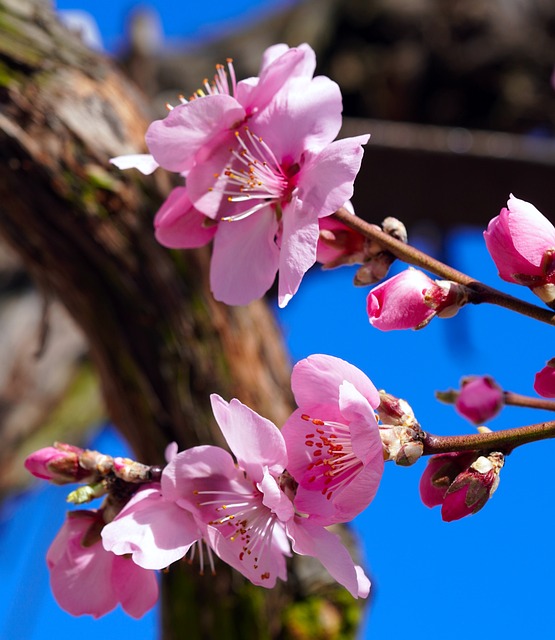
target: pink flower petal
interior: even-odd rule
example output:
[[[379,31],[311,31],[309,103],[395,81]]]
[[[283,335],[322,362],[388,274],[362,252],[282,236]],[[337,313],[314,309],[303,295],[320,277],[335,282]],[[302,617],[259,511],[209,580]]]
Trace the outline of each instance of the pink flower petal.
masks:
[[[206,154],[219,143],[219,136],[233,128],[245,118],[245,111],[233,96],[221,94],[203,97],[177,106],[170,111],[165,119],[156,121],[150,125],[146,134],[146,142],[155,160],[165,169],[176,172],[186,172],[193,166],[198,153]]]
[[[214,414],[222,432],[230,448],[236,457],[239,467],[255,482],[261,482],[264,476],[264,466],[275,476],[281,473],[287,464],[287,454],[284,441],[280,431],[272,422],[262,417],[236,399],[228,403],[216,394],[211,394],[211,401]]]
[[[144,570],[130,559],[117,556],[114,556],[112,572],[112,586],[117,594],[122,607],[129,615],[136,619],[140,618],[157,603],[159,591],[156,572]]]
[[[211,288],[215,298],[230,305],[244,305],[263,296],[273,284],[279,263],[279,251],[274,239],[278,230],[278,224],[273,210],[269,208],[257,212],[243,220],[231,222],[220,222],[215,236],[210,276]]]
[[[319,233],[319,229],[317,217],[314,212],[307,208],[298,200],[294,199],[293,203],[283,211],[283,230],[279,260],[279,272],[278,303],[281,308],[285,307],[297,290],[306,271],[315,263]]]
[[[226,183],[219,180],[219,176],[223,176],[225,171],[231,160],[232,156],[230,150],[237,146],[236,138],[231,131],[226,131],[219,143],[203,160],[192,167],[187,177],[187,184],[188,194],[196,210],[213,219],[217,219],[221,208],[225,209],[224,215],[229,215],[228,209],[230,205],[224,192]]]
[[[140,617],[155,604],[158,589],[155,575],[135,565],[131,560],[119,558],[110,552],[105,551],[99,540],[87,546],[82,545],[83,537],[91,526],[96,526],[99,516],[96,512],[77,511],[70,513],[47,553],[47,562],[50,572],[50,580],[52,591],[59,605],[65,610],[73,615],[89,614],[97,618],[111,611],[119,602],[133,617]],[[124,574],[132,579],[123,585],[120,578]],[[124,560],[127,564],[121,565]]]
[[[318,212],[318,217],[325,217],[336,211],[341,207],[352,197],[354,181],[360,169],[363,155],[362,145],[367,144],[370,135],[362,135],[357,137],[338,140],[330,144],[317,154],[306,153],[307,159],[302,169],[302,183],[301,198],[305,206],[309,207]]]
[[[355,565],[347,550],[340,541],[339,537],[320,526],[310,522],[305,519],[296,518],[287,523],[287,531],[292,541],[293,550],[297,553],[314,557],[318,559],[334,579],[346,588],[355,598],[368,596],[370,588],[370,582],[360,567]]]
[[[157,213],[154,220],[156,238],[160,244],[170,248],[193,248],[202,246],[211,241],[217,231],[217,225],[209,226],[205,224],[209,219],[194,208],[185,187],[178,187],[173,189]]]
[[[281,489],[278,484],[275,477],[265,468],[263,478],[256,486],[263,494],[262,502],[266,506],[274,513],[281,522],[286,522],[294,516],[295,510],[291,501]]]
[[[306,79],[292,79],[287,85],[287,90],[280,92],[264,111],[256,119],[256,132],[273,151],[279,161],[297,161],[307,149],[318,152],[332,142],[340,130],[342,103],[340,90],[336,83],[325,77],[320,76],[307,83]]]
[[[238,82],[236,98],[245,109],[248,114],[252,114],[254,124],[258,115],[275,99],[277,95],[291,79],[302,77],[308,80],[312,78],[316,64],[315,52],[307,45],[301,45],[296,48],[290,48],[285,45],[276,45],[266,50],[263,57],[259,78],[257,82],[247,81]]]
[[[366,375],[355,366],[337,357],[321,354],[314,354],[294,365],[292,376],[292,388],[298,406],[310,414],[311,407],[319,407],[324,403],[332,405],[339,405],[339,390],[341,385],[345,380],[353,384],[356,388],[368,401],[373,408],[377,408],[380,402],[379,394],[376,388]]]
[[[244,552],[240,537],[236,536],[232,538],[226,537],[219,531],[213,527],[207,527],[207,537],[211,546],[219,557],[225,562],[247,577],[253,584],[267,588],[274,588],[277,578],[285,580],[287,574],[282,539],[285,533],[278,534],[283,525],[276,522],[271,532],[268,532],[264,544],[260,547],[256,556]]]
[[[141,489],[127,504],[114,520],[105,526],[102,531],[103,544],[105,549],[117,555],[131,554],[134,562],[145,569],[163,569],[184,556],[192,545],[200,538],[200,532],[191,514],[178,507],[175,503],[164,499],[158,488]]]
[[[194,509],[197,507],[198,499],[193,493],[195,489],[194,482],[200,482],[204,479],[214,477],[233,478],[237,472],[232,456],[222,448],[210,445],[204,445],[191,448],[177,454],[165,468],[161,480],[162,492],[166,500],[178,502],[184,506],[188,504]]]

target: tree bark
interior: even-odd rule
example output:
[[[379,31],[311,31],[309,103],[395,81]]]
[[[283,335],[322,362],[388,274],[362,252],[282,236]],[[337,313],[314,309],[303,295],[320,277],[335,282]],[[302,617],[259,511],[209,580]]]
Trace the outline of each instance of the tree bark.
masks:
[[[209,393],[217,392],[227,399],[236,397],[281,426],[291,410],[289,364],[274,318],[264,301],[244,307],[228,307],[213,301],[208,284],[209,251],[169,252],[155,242],[151,219],[169,185],[163,171],[150,178],[116,170],[107,162],[112,156],[143,151],[148,112],[141,97],[107,59],[84,48],[79,40],[61,27],[41,0],[0,0],[0,233],[23,260],[44,295],[60,299],[86,335],[92,360],[98,373],[108,415],[132,446],[138,460],[160,465],[166,445],[175,440],[180,449],[206,443],[223,444],[209,407]],[[219,563],[216,577],[200,577],[190,568],[178,567],[163,578],[163,638],[274,638],[287,636],[286,610],[307,596],[306,587],[293,574],[286,587],[270,591],[254,587]],[[326,606],[346,608],[330,591]],[[310,629],[311,638],[319,637],[323,616]]]

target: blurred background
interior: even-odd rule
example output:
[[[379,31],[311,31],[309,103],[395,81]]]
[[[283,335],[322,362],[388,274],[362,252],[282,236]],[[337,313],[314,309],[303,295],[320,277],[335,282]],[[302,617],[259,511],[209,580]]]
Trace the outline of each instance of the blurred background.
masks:
[[[344,135],[371,132],[354,200],[356,213],[376,224],[389,214],[400,218],[408,227],[410,241],[472,276],[535,302],[527,292],[501,282],[483,244],[481,233],[512,193],[535,204],[548,218],[555,219],[555,92],[551,83],[555,57],[555,4],[546,0],[309,0],[305,1],[247,0],[232,3],[160,2],[133,6],[129,1],[92,2],[58,1],[59,16],[91,46],[113,57],[151,100],[153,118],[165,114],[164,104],[195,90],[218,63],[232,56],[239,77],[256,75],[263,50],[276,42],[310,43],[317,52],[319,71],[339,83],[344,97]],[[376,500],[354,525],[374,587],[359,638],[429,637],[441,634],[460,640],[472,633],[500,634],[507,638],[550,637],[555,558],[547,543],[555,529],[550,500],[552,441],[518,449],[507,461],[498,492],[482,512],[457,523],[443,524],[439,513],[420,504],[417,484],[426,462],[409,469],[388,467]],[[72,634],[91,639],[105,633],[132,633],[146,640],[157,637],[157,611],[136,622],[117,611],[98,621],[72,618],[58,609],[49,592],[44,555],[63,519],[65,490],[31,487],[20,469],[23,457],[45,439],[84,443],[117,456],[126,448],[104,419],[95,375],[89,365],[85,340],[61,307],[51,301],[49,343],[41,345],[42,296],[36,291],[15,255],[0,247],[0,493],[4,499],[0,513],[0,637],[36,640]],[[369,326],[365,310],[366,290],[352,287],[354,272],[350,267],[326,272],[317,266],[309,273],[286,310],[275,309],[294,362],[312,353],[331,353],[355,363],[371,377],[376,386],[408,400],[425,430],[450,435],[473,430],[452,408],[435,402],[434,391],[457,386],[462,375],[491,373],[504,389],[533,395],[533,376],[554,353],[548,327],[495,308],[464,308],[454,320],[435,320],[421,332],[381,334]],[[506,408],[490,426],[504,428],[550,419],[549,414]]]

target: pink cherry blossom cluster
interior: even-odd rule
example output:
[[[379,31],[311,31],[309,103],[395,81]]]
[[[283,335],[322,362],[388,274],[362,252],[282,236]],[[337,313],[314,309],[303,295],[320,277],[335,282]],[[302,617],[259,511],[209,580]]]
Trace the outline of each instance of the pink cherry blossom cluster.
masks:
[[[338,85],[325,76],[313,77],[316,64],[314,51],[306,44],[293,48],[276,44],[265,52],[258,77],[237,81],[232,62],[228,60],[227,69],[219,65],[214,80],[170,110],[166,118],[152,123],[147,131],[146,140],[151,155],[122,156],[111,161],[121,169],[135,167],[148,174],[159,166],[181,175],[186,184],[173,189],[155,217],[155,234],[160,243],[170,248],[194,248],[214,241],[210,273],[211,288],[215,298],[228,304],[242,305],[261,297],[271,286],[279,269],[278,301],[284,307],[297,290],[304,274],[317,260],[319,222],[333,213],[350,199],[368,135],[335,140],[341,126],[342,99]]]
[[[31,474],[58,484],[83,483],[69,498],[78,505],[104,495],[100,509],[71,511],[47,554],[53,593],[62,607],[72,614],[102,616],[119,604],[132,616],[140,617],[158,600],[157,572],[185,558],[198,558],[201,572],[216,571],[218,560],[228,564],[256,585],[270,588],[287,577],[286,558],[294,553],[316,557],[335,580],[357,598],[369,595],[370,581],[329,526],[350,521],[371,504],[380,483],[385,459],[407,466],[433,451],[407,403],[376,388],[367,376],[354,366],[334,356],[312,355],[293,368],[292,387],[297,407],[281,429],[234,398],[229,403],[217,395],[211,395],[212,410],[229,450],[207,444],[178,452],[175,445],[168,446],[164,469],[60,444],[35,452],[25,462]],[[209,281],[216,300],[240,306],[265,295],[278,275],[278,303],[283,308],[297,291],[305,272],[318,260],[325,268],[362,263],[355,284],[372,284],[384,278],[395,255],[351,227],[351,215],[331,217],[338,210],[354,215],[350,201],[368,135],[336,140],[341,126],[342,101],[338,86],[327,77],[314,77],[316,55],[308,45],[276,45],[265,52],[258,77],[237,81],[232,61],[217,67],[216,77],[148,127],[146,141],[150,154],[115,157],[112,162],[121,169],[135,167],[147,175],[160,167],[177,174],[180,184],[173,189],[154,218],[156,239],[169,248],[195,248],[213,242]],[[488,225],[484,240],[503,280],[526,286],[555,310],[555,228],[533,205],[511,196],[506,207]],[[471,281],[434,280],[420,270],[410,268],[372,288],[366,301],[370,324],[384,331],[423,328],[435,317],[451,317],[466,303],[475,301]],[[431,456],[420,482],[421,499],[427,507],[440,506],[443,520],[452,521],[478,512],[495,492],[508,450],[467,448]],[[489,375],[463,378],[461,391],[437,394],[476,426],[495,417],[509,397]],[[534,388],[541,396],[555,397],[555,357],[536,376]],[[389,236],[406,243],[406,233],[400,222],[390,219]],[[481,435],[490,429],[478,426]]]
[[[371,503],[383,474],[384,451],[375,412],[381,402],[379,393],[367,376],[354,366],[333,356],[314,355],[298,363],[293,370],[292,387],[298,407],[280,431],[275,425],[235,399],[228,403],[216,394],[211,396],[213,413],[232,454],[214,445],[197,446],[178,453],[174,445],[167,450],[168,463],[157,477],[143,465],[59,444],[36,452],[27,459],[26,466],[35,476],[58,483],[82,481],[98,484],[109,476],[128,480],[129,501],[116,507],[109,496],[99,510],[70,512],[47,555],[53,593],[62,607],[72,614],[104,615],[119,603],[131,616],[140,616],[155,604],[158,591],[155,570],[162,570],[180,559],[197,555],[203,572],[205,565],[215,571],[215,556],[239,571],[254,584],[270,588],[286,577],[286,559],[292,552],[318,558],[331,575],[355,597],[367,597],[371,585],[362,568],[355,564],[337,535],[327,530],[325,526],[350,521]]]

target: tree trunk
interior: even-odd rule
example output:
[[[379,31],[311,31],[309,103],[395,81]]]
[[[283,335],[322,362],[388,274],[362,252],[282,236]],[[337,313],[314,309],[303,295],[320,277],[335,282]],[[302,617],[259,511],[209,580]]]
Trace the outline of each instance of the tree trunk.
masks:
[[[85,49],[77,38],[61,27],[41,0],[0,0],[0,233],[17,252],[45,296],[59,298],[86,335],[111,420],[130,443],[139,461],[160,465],[166,444],[176,440],[180,449],[206,443],[223,444],[209,406],[209,393],[217,392],[227,399],[236,397],[281,426],[290,412],[289,365],[273,316],[264,301],[244,307],[228,307],[215,302],[208,287],[208,251],[170,252],[157,244],[152,233],[152,217],[169,185],[162,171],[147,179],[133,171],[120,172],[107,163],[111,156],[143,151],[147,118],[143,99],[107,59]],[[307,594],[307,588],[292,574],[287,585],[272,591],[256,588],[218,563],[217,577],[201,577],[188,567],[173,567],[163,580],[163,638],[283,638],[304,623],[310,638],[322,637],[318,629],[326,627],[324,612],[311,622],[288,625],[289,614]],[[328,588],[326,605],[338,610],[352,607]]]

